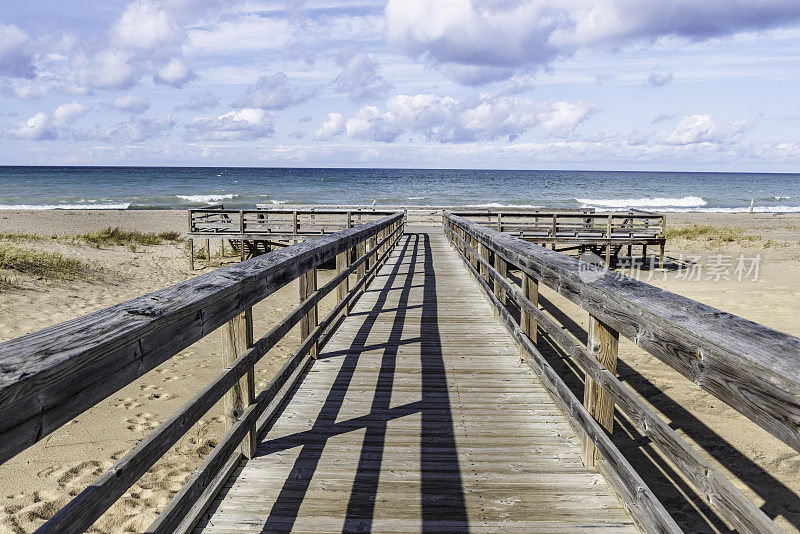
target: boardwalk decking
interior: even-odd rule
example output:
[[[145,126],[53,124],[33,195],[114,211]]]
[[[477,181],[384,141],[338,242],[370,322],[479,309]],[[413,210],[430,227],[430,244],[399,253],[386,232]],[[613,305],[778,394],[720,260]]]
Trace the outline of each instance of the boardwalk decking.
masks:
[[[239,467],[195,531],[219,534],[268,531],[329,532],[464,532],[469,531],[572,532],[589,528],[604,532],[638,532],[602,476],[581,464],[579,439],[532,372],[521,363],[517,349],[439,229],[408,229],[394,253],[326,346],[259,447],[256,457]]]

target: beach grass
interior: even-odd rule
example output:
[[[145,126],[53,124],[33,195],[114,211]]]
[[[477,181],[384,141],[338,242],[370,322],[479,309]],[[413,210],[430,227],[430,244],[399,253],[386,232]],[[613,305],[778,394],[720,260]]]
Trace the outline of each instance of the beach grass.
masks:
[[[743,243],[755,241],[759,239],[756,235],[744,234],[740,231],[734,228],[729,228],[700,224],[692,224],[692,225],[669,228],[665,231],[665,236],[667,240],[674,239],[699,240],[714,243]]]
[[[0,244],[0,269],[10,271],[16,274],[21,274],[44,280],[68,280],[87,279],[91,273],[98,271],[84,261],[68,257],[56,252],[44,252],[28,250],[7,244]],[[9,276],[3,275],[5,280],[0,285],[14,286],[14,281]]]
[[[140,245],[144,246],[149,245],[158,245],[166,242],[175,243],[183,241],[182,235],[178,231],[152,232],[145,232],[124,230],[118,227],[113,228],[109,227],[101,231],[77,235],[73,239],[84,241],[90,244],[98,247],[103,246],[133,246]]]
[[[15,242],[52,240],[71,244],[80,243],[86,243],[96,247],[105,246],[123,246],[134,247],[138,245],[157,245],[165,243],[178,243],[184,240],[183,236],[177,231],[151,232],[132,231],[124,230],[118,227],[109,227],[99,231],[82,234],[63,236],[55,235],[47,236],[39,234],[15,233],[0,233],[0,240]]]

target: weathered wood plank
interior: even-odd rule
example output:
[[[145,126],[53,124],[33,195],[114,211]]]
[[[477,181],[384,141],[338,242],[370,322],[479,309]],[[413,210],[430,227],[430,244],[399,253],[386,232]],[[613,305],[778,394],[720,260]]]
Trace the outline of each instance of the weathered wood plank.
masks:
[[[718,398],[752,420],[795,449],[800,450],[800,363],[800,339],[616,273],[592,273],[590,282],[585,282],[577,260],[478,225],[456,216],[446,215],[458,227],[466,229],[481,243],[488,243],[507,261],[566,297]]]
[[[578,341],[509,282],[504,281],[510,299],[515,301],[524,312],[535,318],[546,333],[554,339],[565,352],[576,360],[591,378],[656,446],[690,481],[705,498],[709,505],[715,509],[741,532],[755,533],[766,532],[777,533],[782,532],[773,521],[721,474],[699,453],[689,445],[633,392],[622,384],[611,372]],[[455,235],[456,240],[461,236]]]
[[[264,298],[309,269],[331,259],[402,216],[398,214],[351,229],[253,258],[243,263],[219,269],[157,292],[0,344],[0,463],[45,436],[86,409],[144,374]]]

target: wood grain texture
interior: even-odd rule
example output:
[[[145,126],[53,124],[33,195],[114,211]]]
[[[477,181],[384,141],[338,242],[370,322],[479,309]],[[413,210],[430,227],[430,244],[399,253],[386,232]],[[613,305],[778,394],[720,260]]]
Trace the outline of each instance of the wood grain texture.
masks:
[[[447,215],[447,220],[462,228],[468,228],[478,242],[491,245],[507,261],[566,297],[718,398],[755,422],[795,449],[800,450],[800,363],[800,339],[616,273],[598,273],[589,284],[583,280],[578,260],[478,225],[457,216]]]
[[[75,417],[83,411],[134,380],[252,306],[307,270],[332,259],[338,254],[402,217],[400,213],[357,227],[260,256],[236,265],[225,267],[139,298],[0,344],[0,462],[4,461]]]
[[[589,440],[597,451],[602,460],[597,466],[622,502],[626,504],[627,509],[635,520],[639,528],[648,533],[679,533],[683,532],[639,475],[613,443],[605,431],[580,402],[532,343],[508,311],[495,296],[491,287],[484,279],[482,273],[472,267],[465,261],[474,279],[482,289],[484,297],[493,305],[502,323],[513,337],[525,356],[526,363],[533,369],[576,432]],[[491,265],[487,262],[481,265],[491,271]],[[517,290],[509,285],[508,289]]]
[[[570,356],[575,359],[596,384],[603,389],[644,435],[651,439],[657,448],[662,452],[705,498],[708,504],[717,511],[739,531],[755,534],[763,532],[776,533],[782,532],[772,520],[720,473],[699,453],[688,444],[632,391],[625,386],[588,351],[582,344],[508,281],[500,281],[506,288],[510,299],[514,300],[525,314],[530,315],[549,336]],[[455,231],[451,236],[459,242],[461,234]],[[526,333],[520,328],[520,336]],[[462,240],[462,248],[466,243]]]
[[[195,532],[230,533],[271,531],[360,532],[568,532],[587,529],[605,532],[636,532],[634,525],[599,474],[581,465],[579,440],[532,372],[520,364],[518,349],[471,282],[440,232],[406,233],[353,309],[328,342],[259,446],[258,455],[239,470],[211,507]]]
[[[588,350],[609,373],[616,374],[618,354],[618,333],[590,315],[588,338]],[[584,405],[589,413],[610,436],[613,431],[614,409],[614,403],[610,396],[587,374],[585,378],[584,395]],[[583,449],[583,457],[585,465],[595,465],[600,459],[591,441],[586,438]]]

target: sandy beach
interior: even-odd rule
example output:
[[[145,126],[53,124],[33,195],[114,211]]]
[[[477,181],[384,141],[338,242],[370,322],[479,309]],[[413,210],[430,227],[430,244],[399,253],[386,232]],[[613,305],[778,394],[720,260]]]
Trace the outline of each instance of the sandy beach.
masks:
[[[51,280],[0,270],[10,286],[0,290],[0,342],[166,287],[219,266],[236,262],[238,258],[214,256],[208,265],[201,259],[190,272],[185,241],[133,246],[96,246],[71,237],[114,227],[145,232],[185,232],[186,212],[178,210],[150,211],[121,210],[65,211],[0,211],[0,243],[23,249],[58,253],[91,266],[91,270],[74,280]],[[0,467],[0,534],[33,531],[221,371],[219,334],[212,333]],[[799,337],[800,331],[800,214],[694,214],[668,214],[668,228],[675,233],[667,242],[667,259],[701,266],[697,268],[635,273],[639,279]],[[621,342],[619,377],[644,396],[665,419],[786,530],[800,533],[800,455],[627,340]],[[147,527],[222,435],[221,408],[217,406],[94,525],[93,532],[137,532]],[[261,335],[293,309],[299,295],[295,281],[254,308],[256,336]],[[299,342],[295,331],[258,364],[256,389],[264,385]],[[703,516],[708,513],[702,504],[681,505],[681,483],[672,488],[654,487],[679,514]],[[627,454],[643,456],[650,454],[648,445],[623,431],[614,437]],[[580,327],[587,328],[586,313],[545,289],[541,294],[567,311]],[[441,218],[435,210],[410,210],[409,224],[439,225]],[[697,525],[697,532],[725,531],[728,527],[713,518]],[[322,314],[333,305],[330,298],[323,301]],[[677,232],[711,226],[714,231]],[[319,274],[323,283],[331,272]]]

